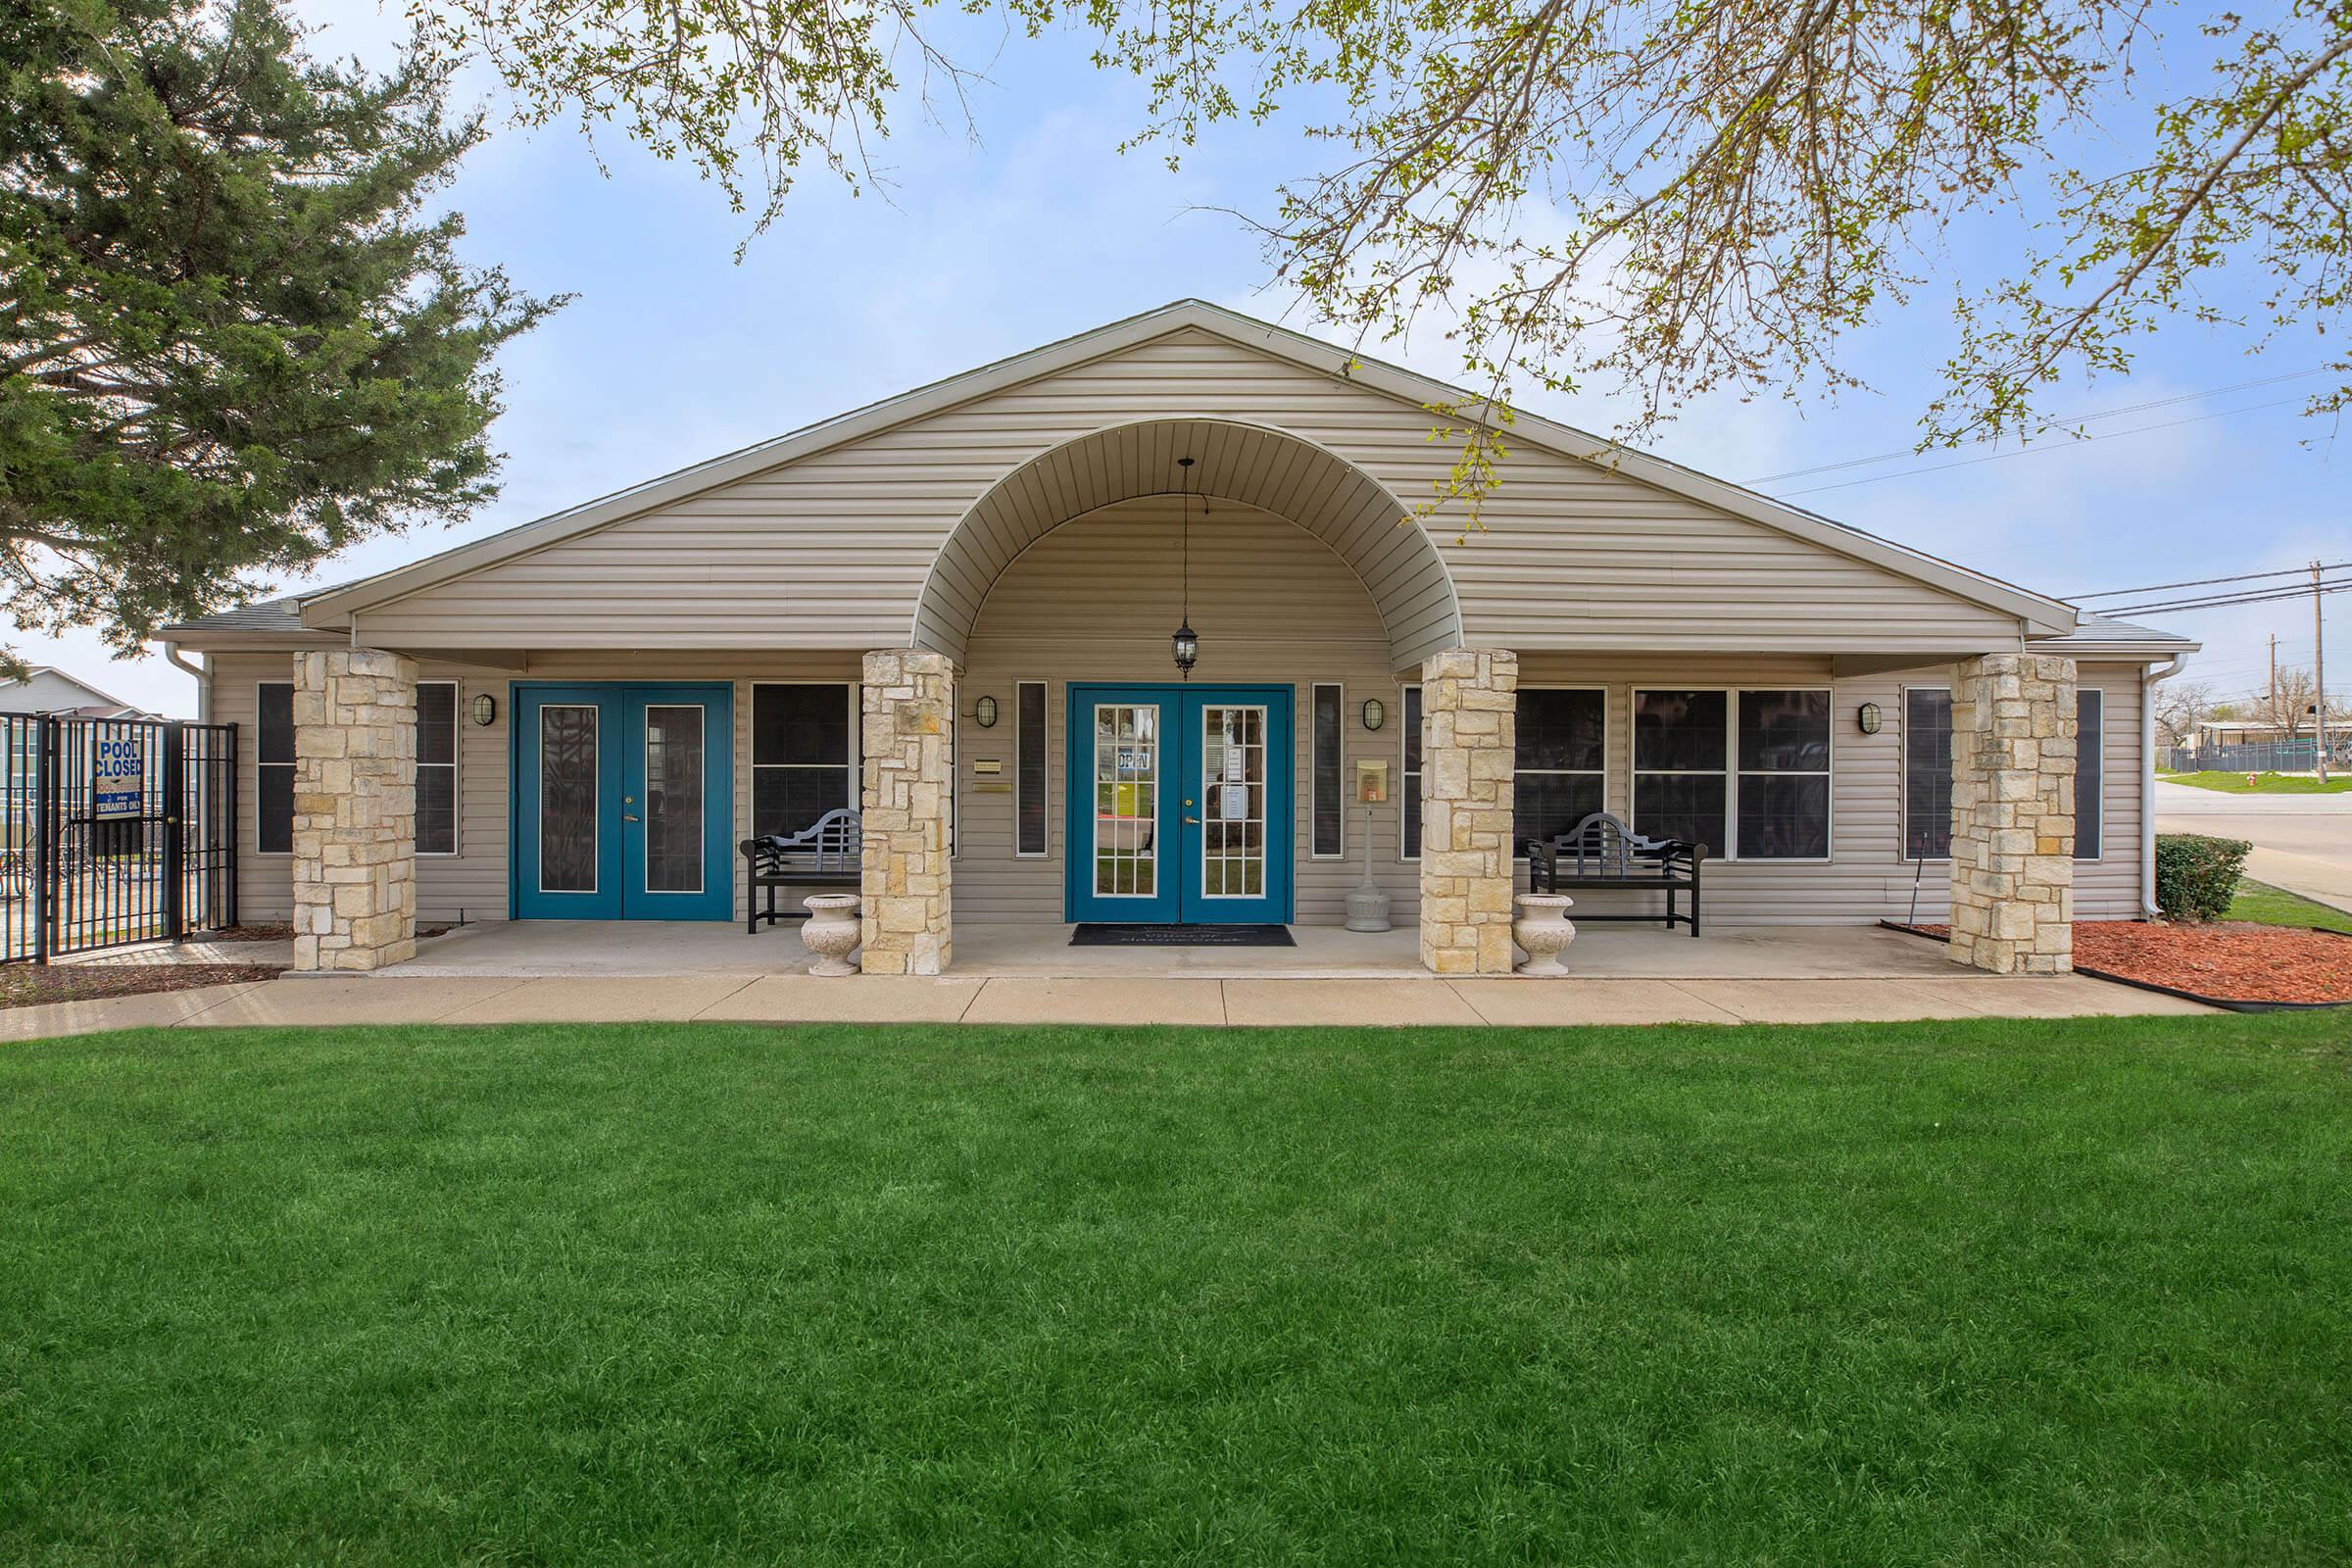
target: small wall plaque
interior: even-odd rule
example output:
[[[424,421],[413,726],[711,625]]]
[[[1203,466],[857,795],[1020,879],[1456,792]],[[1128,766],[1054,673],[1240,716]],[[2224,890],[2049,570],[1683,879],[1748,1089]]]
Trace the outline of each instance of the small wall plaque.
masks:
[[[1003,767],[1001,759],[975,759],[972,765],[972,771],[975,776],[996,776],[1002,774]]]
[[[1384,760],[1358,760],[1355,763],[1355,803],[1368,805],[1385,804],[1388,800],[1389,763]]]

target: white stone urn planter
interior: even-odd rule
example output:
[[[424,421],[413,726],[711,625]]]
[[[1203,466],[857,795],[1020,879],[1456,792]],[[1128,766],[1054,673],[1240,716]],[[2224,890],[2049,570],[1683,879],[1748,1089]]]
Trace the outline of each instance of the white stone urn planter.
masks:
[[[1575,939],[1576,929],[1565,913],[1575,902],[1568,895],[1528,893],[1515,895],[1516,913],[1511,926],[1515,943],[1530,956],[1518,968],[1519,974],[1537,977],[1564,976],[1571,972],[1559,961],[1559,954]]]
[[[852,894],[819,894],[803,900],[809,915],[801,928],[802,943],[816,959],[809,972],[821,976],[845,976],[858,971],[846,959],[858,945],[860,932],[858,914],[860,896]]]

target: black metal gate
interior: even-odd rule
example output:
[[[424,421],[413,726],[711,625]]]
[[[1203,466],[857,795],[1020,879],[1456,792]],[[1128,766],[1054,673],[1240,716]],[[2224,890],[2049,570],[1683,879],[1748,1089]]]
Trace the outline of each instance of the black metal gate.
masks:
[[[236,725],[0,714],[0,742],[6,745],[5,822],[0,824],[0,962],[29,961],[135,943],[170,940],[236,924]]]

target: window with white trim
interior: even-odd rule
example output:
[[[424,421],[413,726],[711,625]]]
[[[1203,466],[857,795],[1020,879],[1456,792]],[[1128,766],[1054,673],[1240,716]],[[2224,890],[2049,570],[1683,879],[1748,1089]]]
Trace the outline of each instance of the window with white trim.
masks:
[[[1514,780],[1513,854],[1523,856],[1530,841],[1547,841],[1573,829],[1585,817],[1603,810],[1606,711],[1606,690],[1599,688],[1521,687],[1517,694]]]
[[[1422,736],[1422,688],[1416,684],[1401,687],[1400,858],[1415,861],[1421,857],[1423,743]]]
[[[416,852],[421,856],[451,856],[459,853],[458,820],[459,685],[453,681],[419,681],[416,685]]]
[[[1730,693],[1722,690],[1638,690],[1634,691],[1633,829],[1645,836],[1679,841],[1721,854],[1728,844]]]
[[[1951,693],[1949,688],[1918,687],[1905,689],[1902,724],[1903,765],[1903,858],[1913,860],[1950,858],[1951,831],[1952,737]]]
[[[1312,686],[1310,709],[1310,855],[1316,858],[1340,858],[1345,853],[1344,724],[1344,688],[1338,683],[1317,683]]]
[[[1049,852],[1048,684],[1044,681],[1016,682],[1015,855],[1026,858],[1045,857]]]
[[[256,850],[269,855],[291,854],[296,749],[292,708],[293,685],[289,682],[259,682],[255,752],[257,780]]]
[[[1831,691],[1824,689],[1741,690],[1738,695],[1736,818],[1738,858],[1745,859],[1827,859],[1831,852]]]
[[[830,810],[857,806],[857,688],[852,684],[759,682],[753,686],[752,761],[752,834],[789,836],[808,829]]]
[[[2078,687],[2075,859],[2092,861],[2101,858],[2103,849],[2103,693],[2095,688]]]

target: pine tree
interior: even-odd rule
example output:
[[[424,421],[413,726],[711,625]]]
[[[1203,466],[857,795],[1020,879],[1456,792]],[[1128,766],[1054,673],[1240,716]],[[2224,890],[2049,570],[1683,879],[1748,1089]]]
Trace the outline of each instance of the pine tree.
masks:
[[[522,295],[500,270],[461,265],[462,217],[424,212],[482,127],[445,116],[446,72],[412,53],[386,76],[307,59],[299,31],[270,0],[0,0],[0,608],[27,630],[91,625],[127,652],[165,622],[237,602],[357,541],[424,518],[461,519],[493,494],[497,459],[486,433],[500,407],[495,351],[563,302]]]

